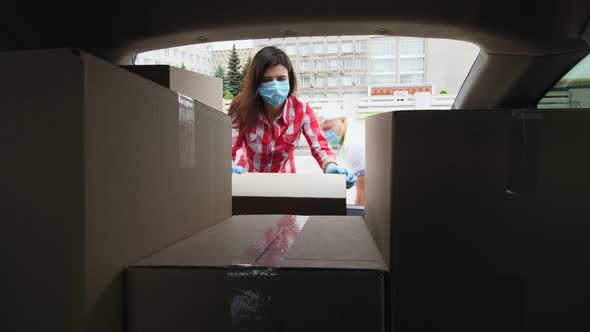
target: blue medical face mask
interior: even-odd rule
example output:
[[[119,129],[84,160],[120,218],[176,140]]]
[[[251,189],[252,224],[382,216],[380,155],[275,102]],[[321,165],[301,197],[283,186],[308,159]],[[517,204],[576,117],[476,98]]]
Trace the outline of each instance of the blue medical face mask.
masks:
[[[324,137],[327,139],[331,146],[334,146],[339,145],[342,138],[342,136],[336,134],[336,131],[332,128],[329,129],[323,132]]]
[[[288,80],[280,81],[274,80],[272,81],[261,83],[258,89],[258,92],[265,102],[273,106],[277,106],[283,103],[287,97],[289,93],[290,86]]]

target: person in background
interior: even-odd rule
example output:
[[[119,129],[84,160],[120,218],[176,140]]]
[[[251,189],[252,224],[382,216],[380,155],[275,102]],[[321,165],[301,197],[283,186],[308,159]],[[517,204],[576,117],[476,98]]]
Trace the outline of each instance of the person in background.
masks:
[[[313,156],[325,174],[346,174],[346,188],[350,188],[356,183],[357,178],[350,169],[340,166],[337,161],[329,143],[323,135],[316,117],[309,104],[295,96],[297,82],[290,59],[282,50],[270,45],[258,51],[253,58],[246,74],[241,92],[233,99],[228,112],[232,120],[232,173],[237,174],[245,172],[268,172],[295,173],[294,151],[302,133],[308,143]]]
[[[344,113],[338,106],[332,105],[326,105],[324,112],[318,118],[322,132],[332,147],[338,147],[340,150],[340,155],[344,158],[354,174],[357,178],[356,189],[355,205],[365,205],[365,148],[364,144],[365,140],[364,121],[349,121]]]

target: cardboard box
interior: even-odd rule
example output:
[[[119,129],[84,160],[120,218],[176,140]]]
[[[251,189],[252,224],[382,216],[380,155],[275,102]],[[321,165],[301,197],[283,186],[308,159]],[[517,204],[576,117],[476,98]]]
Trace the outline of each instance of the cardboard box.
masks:
[[[566,327],[578,330],[589,330],[588,308],[590,265],[585,264],[590,247],[590,206],[587,201],[590,196],[590,158],[587,151],[590,140],[590,113],[581,111],[452,111],[394,112],[367,117],[366,221],[391,270],[393,331],[506,331],[556,331]]]
[[[260,214],[284,214],[307,215],[346,215],[346,185],[344,175],[328,174],[298,174],[276,173],[245,173],[232,175],[232,205],[233,215]]]
[[[222,95],[223,87],[223,83],[221,79],[207,75],[168,65],[127,65],[121,67],[165,87],[196,100],[219,111],[223,111],[223,99]]]
[[[323,216],[304,217],[294,216],[252,215],[233,217],[133,265],[126,272],[127,294],[127,331],[385,331],[387,321],[387,269],[361,217]]]
[[[590,174],[590,157],[588,150],[590,139],[590,110],[577,109],[568,111],[561,110],[525,111],[515,112],[512,125],[514,138],[511,145],[512,155],[518,162],[514,162],[510,175],[511,194],[506,197],[505,215],[492,230],[491,235],[498,239],[494,256],[500,281],[492,283],[491,289],[504,288],[501,296],[509,305],[502,310],[529,331],[545,331],[568,330],[585,331],[590,330],[590,284],[590,266],[587,262],[590,251]]]
[[[0,64],[6,79],[2,80],[3,142],[3,191],[10,194],[3,202],[2,252],[8,253],[7,273],[3,273],[3,300],[8,307],[3,315],[2,327],[7,331],[123,331],[123,290],[122,271],[125,266],[231,216],[230,121],[227,116],[111,64],[77,50],[58,49],[54,50],[7,52],[0,53]]]

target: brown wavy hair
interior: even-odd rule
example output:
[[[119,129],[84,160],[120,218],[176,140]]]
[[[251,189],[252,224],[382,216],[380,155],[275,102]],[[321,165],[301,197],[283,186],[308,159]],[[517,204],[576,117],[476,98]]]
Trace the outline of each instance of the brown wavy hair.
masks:
[[[267,69],[276,65],[282,65],[288,70],[288,74],[290,89],[288,94],[288,98],[296,91],[297,83],[292,64],[288,56],[279,48],[273,46],[269,46],[261,49],[256,53],[251,62],[248,70],[245,76],[242,87],[238,96],[233,99],[228,112],[232,120],[232,124],[234,128],[239,128],[240,136],[251,127],[261,113],[264,113],[264,102],[258,93],[258,88],[264,78],[264,73]]]

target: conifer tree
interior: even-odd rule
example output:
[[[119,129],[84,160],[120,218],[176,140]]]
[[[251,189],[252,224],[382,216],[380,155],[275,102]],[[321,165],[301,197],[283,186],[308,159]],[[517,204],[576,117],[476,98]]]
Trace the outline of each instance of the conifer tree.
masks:
[[[228,62],[228,69],[227,73],[228,89],[231,92],[233,96],[237,96],[240,91],[242,82],[242,74],[240,71],[240,60],[234,43],[231,51]]]

